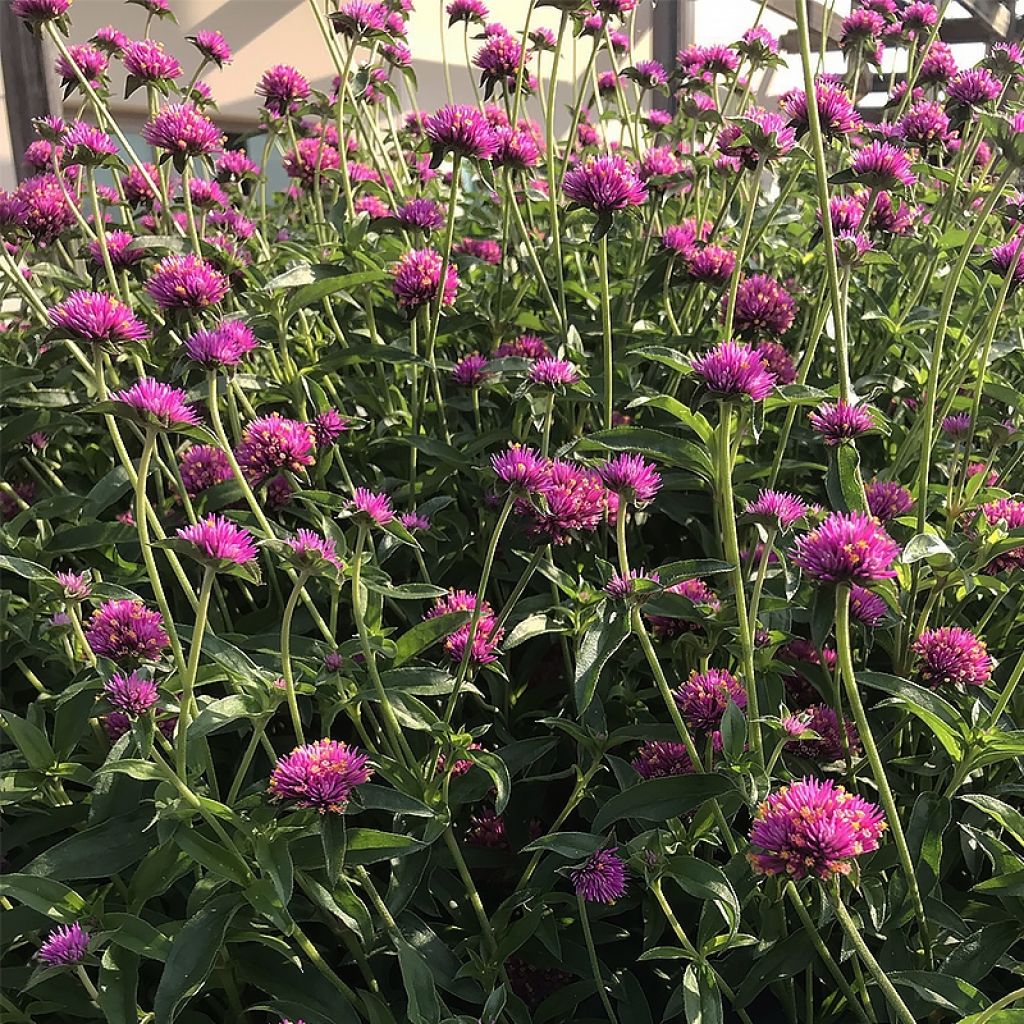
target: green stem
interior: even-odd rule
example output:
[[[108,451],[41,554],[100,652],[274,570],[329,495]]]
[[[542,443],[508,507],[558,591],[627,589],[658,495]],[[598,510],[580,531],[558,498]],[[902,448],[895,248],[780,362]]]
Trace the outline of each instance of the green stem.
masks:
[[[613,407],[614,381],[613,342],[608,260],[608,247],[607,232],[599,239],[599,264],[604,366],[604,392],[603,425],[606,430],[611,428]]]
[[[728,339],[732,337],[734,319],[740,281],[743,275],[744,262],[759,191],[761,171],[761,162],[760,157],[751,175],[746,209],[736,253],[736,258],[730,283],[722,337]]]
[[[612,1007],[602,975],[590,925],[585,901],[582,895],[577,892],[577,904],[586,947],[595,985],[606,1014],[611,1024],[618,1024],[618,1020]]]
[[[862,702],[853,664],[850,636],[850,585],[842,584],[836,589],[836,641],[840,672],[854,719],[896,847],[915,914],[926,959],[930,970],[932,962],[931,938],[913,861],[893,794],[888,782],[885,767],[875,742],[866,711]]]
[[[445,844],[455,863],[456,868],[480,925],[487,949],[493,955],[497,947],[492,927],[475,884],[450,825],[443,832]]]
[[[265,730],[268,718],[264,716],[259,719],[254,726],[252,735],[237,769],[227,795],[226,802],[229,806],[234,804],[256,752],[256,748],[265,737]]]
[[[200,587],[198,607],[190,646],[188,663],[183,681],[179,710],[179,719],[176,734],[175,747],[177,775],[183,780],[187,780],[187,739],[188,727],[194,703],[194,689],[201,654],[203,637],[207,626],[209,604],[216,573],[214,569],[207,567],[204,571]]]
[[[281,646],[282,668],[292,725],[298,745],[304,745],[305,739],[296,694],[290,654],[292,621],[299,598],[308,579],[308,572],[301,572],[293,587],[283,613],[281,632]]]
[[[904,1024],[916,1024],[915,1019],[902,999],[886,973],[878,963],[865,942],[842,900],[839,890],[837,878],[831,892],[831,902],[837,918],[860,959],[879,987],[898,1018]]]
[[[991,731],[996,727],[1000,718],[1005,711],[1024,673],[1024,654],[1022,654],[1008,680],[990,716],[985,731]]]
[[[183,200],[185,205],[188,234],[194,253],[198,256],[202,256],[190,186],[192,175],[191,162],[186,159],[182,169],[182,184]]]

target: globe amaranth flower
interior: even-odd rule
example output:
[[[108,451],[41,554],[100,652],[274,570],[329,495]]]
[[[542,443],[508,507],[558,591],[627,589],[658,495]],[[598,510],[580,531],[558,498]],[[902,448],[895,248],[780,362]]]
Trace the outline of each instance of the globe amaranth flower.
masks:
[[[795,755],[826,764],[843,759],[848,748],[851,756],[858,756],[860,752],[859,736],[854,724],[848,720],[840,720],[834,709],[825,704],[815,704],[783,721],[784,728],[797,738],[787,743],[787,750]],[[818,733],[817,737],[800,735],[808,731]]]
[[[897,482],[872,480],[865,485],[865,493],[870,513],[881,522],[885,523],[908,513],[914,506],[914,500],[909,491]]]
[[[197,331],[185,341],[185,350],[189,359],[209,369],[238,366],[247,354],[257,347],[259,343],[251,329],[245,323],[235,320],[225,320],[212,329]]]
[[[442,255],[432,248],[412,250],[403,254],[393,268],[392,289],[400,307],[412,311],[437,299],[443,263]],[[453,263],[447,266],[441,305],[453,305],[459,284],[458,273]]]
[[[145,249],[137,247],[135,236],[128,231],[116,229],[106,232],[107,253],[114,269],[127,269],[134,266],[145,258],[147,253]],[[103,267],[103,252],[99,241],[90,241],[87,246],[90,258],[97,267]]]
[[[79,290],[73,292],[60,304],[48,310],[48,317],[53,325],[77,340],[93,344],[99,344],[117,348],[127,343],[145,340],[149,335],[147,327],[134,315],[129,307],[108,294]]]
[[[883,598],[869,590],[857,585],[851,587],[850,600],[850,612],[852,619],[870,628],[874,628],[882,622],[888,612],[888,606]]]
[[[624,499],[629,500],[642,507],[652,500],[660,489],[662,484],[661,476],[654,464],[646,461],[642,456],[623,453],[599,466],[600,476],[606,487]]]
[[[910,159],[905,151],[889,142],[873,141],[856,152],[851,165],[853,171],[860,181],[873,189],[889,189],[900,185],[911,186],[916,182],[916,177],[912,171]]]
[[[666,188],[670,182],[659,179],[672,179],[682,171],[682,164],[672,149],[668,145],[653,147],[645,152],[642,157],[638,169],[638,175],[647,184],[647,188],[655,191]]]
[[[982,516],[989,527],[998,526],[1007,530],[1018,530],[1024,527],[1024,501],[1014,498],[1002,498],[982,505]],[[989,574],[1012,571],[1024,566],[1024,547],[1018,547],[1002,553],[989,561],[983,571]]]
[[[628,576],[624,577],[616,572],[604,587],[604,592],[610,597],[616,600],[625,600],[635,593],[637,580],[643,580],[657,583],[660,578],[657,572],[648,573],[642,568],[631,570]]]
[[[155,165],[144,162],[145,176],[140,168],[133,166],[123,175],[122,182],[126,200],[133,206],[148,205],[153,203],[158,198],[154,186],[160,174]]]
[[[298,747],[277,761],[269,782],[269,791],[273,801],[287,801],[300,808],[316,809],[319,813],[343,813],[355,788],[367,782],[373,774],[367,755],[355,748],[331,739],[323,739]]]
[[[613,904],[625,894],[627,887],[626,865],[617,852],[617,846],[596,851],[582,866],[571,871],[570,878],[576,892],[584,901]]]
[[[227,194],[218,182],[199,178],[192,178],[189,182],[189,197],[194,207],[202,211],[208,211],[218,207],[224,208],[230,205],[230,200]]]
[[[348,428],[348,422],[336,409],[330,408],[318,414],[310,425],[313,432],[315,446],[319,449],[334,443]]]
[[[860,130],[862,122],[845,87],[819,78],[814,84],[814,94],[818,110],[818,122],[824,135],[835,138]],[[806,132],[810,127],[807,110],[807,93],[802,89],[793,89],[781,97],[780,103],[782,111],[799,132]]]
[[[504,629],[498,625],[492,606],[485,599],[479,602],[479,612],[470,655],[471,663],[479,665],[494,662],[497,658],[497,651],[504,636]],[[478,605],[476,595],[464,590],[450,590],[445,596],[438,598],[426,614],[425,618],[429,619],[456,612],[476,613]],[[445,637],[444,645],[446,652],[453,661],[461,662],[467,649],[472,622],[469,621]]]
[[[953,440],[961,440],[967,437],[970,431],[972,423],[972,415],[968,412],[950,414],[942,419],[940,426],[941,431]]]
[[[541,152],[540,146],[533,131],[523,127],[501,126],[495,130],[497,143],[495,151],[491,158],[494,165],[498,167],[505,167],[511,170],[524,171],[534,167],[539,163]]]
[[[811,579],[818,582],[868,584],[897,575],[891,567],[899,552],[899,547],[885,531],[873,516],[860,512],[832,514],[816,529],[797,539],[793,550],[792,559]]]
[[[926,152],[935,147],[942,147],[949,137],[950,123],[949,117],[938,103],[927,101],[914,104],[900,119],[897,124],[898,133],[904,141]]]
[[[198,424],[199,418],[193,407],[186,400],[187,396],[185,391],[151,378],[141,378],[129,388],[113,392],[110,397],[112,401],[133,409],[147,425],[164,429],[180,426],[192,426]]]
[[[789,293],[774,279],[764,274],[753,274],[740,281],[735,305],[734,326],[738,334],[744,338],[778,337],[784,334],[794,322],[796,305]],[[723,295],[723,314],[728,304],[728,297]]]
[[[1012,271],[1012,278],[1009,289],[1012,294],[1024,281],[1024,259],[1020,254],[1024,242],[1019,236],[992,248],[988,263],[989,268],[995,273],[1005,277]]]
[[[666,741],[646,741],[638,750],[636,755],[631,762],[631,767],[644,779],[662,778],[695,773],[694,765],[683,743]]]
[[[199,156],[213,153],[222,147],[222,134],[215,124],[193,105],[189,103],[178,103],[165,106],[142,128],[142,138],[154,147],[179,156]]]
[[[539,490],[547,480],[547,461],[535,449],[512,442],[505,451],[491,456],[491,466],[499,481],[510,490],[517,492],[530,492]]]
[[[480,0],[450,0],[445,9],[449,17],[449,27],[460,21],[468,22],[473,21],[482,23],[486,21],[489,16],[488,7]]]
[[[644,203],[648,199],[647,187],[637,173],[635,166],[621,156],[616,155],[588,157],[566,173],[563,182],[563,191],[570,200],[598,214],[608,213]]]
[[[804,778],[771,794],[757,809],[749,840],[755,849],[749,856],[755,870],[766,875],[784,874],[797,881],[810,876],[825,880],[849,872],[854,858],[877,849],[886,824],[880,808],[828,780]]]
[[[506,829],[503,817],[497,814],[493,807],[484,807],[471,814],[469,820],[469,826],[466,831],[465,840],[468,845],[490,849],[500,849],[507,850],[509,846],[506,835]]]
[[[72,0],[11,0],[11,11],[15,16],[31,22],[41,22],[59,19],[68,12]]]
[[[775,384],[775,377],[769,372],[764,363],[750,346],[734,341],[723,341],[712,350],[691,360],[691,367],[703,385],[713,394],[724,398],[746,396],[755,401],[761,401],[770,393]]]
[[[757,342],[754,349],[755,353],[763,362],[769,373],[775,376],[777,385],[781,386],[792,383],[796,380],[797,372],[791,355],[779,342],[762,339]]]
[[[360,515],[370,522],[380,526],[390,523],[395,517],[391,497],[384,493],[373,492],[366,488],[359,487],[354,490],[351,505],[352,513]]]
[[[516,509],[527,518],[529,531],[535,535],[544,537],[556,545],[568,543],[578,532],[593,532],[600,524],[613,515],[618,503],[618,497],[606,488],[595,470],[564,460],[546,460],[544,467],[544,478],[538,490],[539,498],[533,503],[521,502]]]
[[[457,156],[475,159],[488,159],[496,152],[498,141],[496,133],[486,116],[475,107],[466,105],[446,105],[424,120],[424,131],[435,151],[435,160],[444,152],[451,152]]]
[[[727,76],[732,74],[739,68],[739,53],[730,46],[717,44],[703,46],[693,45],[679,51],[676,56],[677,65],[686,73],[695,77],[706,74],[712,76]]]
[[[533,360],[550,355],[550,351],[545,341],[537,335],[526,334],[512,340],[501,342],[494,351],[493,355],[494,359],[513,357]]]
[[[553,389],[560,387],[573,385],[581,379],[579,373],[573,364],[567,360],[546,356],[535,360],[528,373],[528,380],[532,383]]]
[[[107,71],[109,62],[107,56],[103,51],[88,43],[68,45],[67,50],[68,56],[59,55],[55,63],[55,68],[65,87],[79,85],[79,73],[89,84],[94,89],[98,88]]]
[[[667,85],[668,77],[665,67],[657,60],[650,59],[637,62],[632,69],[634,79],[642,89],[655,89]]]
[[[313,463],[313,433],[309,424],[283,417],[276,413],[251,421],[244,429],[242,439],[236,453],[238,462],[248,478],[256,482],[261,482],[280,472],[298,473]]]
[[[936,39],[929,47],[920,66],[918,77],[918,82],[924,85],[946,85],[957,73],[958,69],[955,57],[950,47],[940,39]]]
[[[55,573],[55,578],[60,585],[64,599],[70,602],[79,602],[89,597],[92,591],[89,573],[80,574],[70,571]]]
[[[344,565],[337,553],[335,541],[308,529],[303,528],[298,530],[294,536],[285,539],[285,543],[291,550],[294,562],[301,568],[316,568],[322,563],[327,563],[339,571],[343,570]]]
[[[735,45],[737,52],[746,58],[751,67],[755,69],[772,63],[779,53],[779,40],[763,26],[757,25],[745,31],[740,40]]]
[[[220,32],[212,30],[200,30],[193,35],[185,37],[196,47],[205,60],[216,64],[220,68],[231,62],[232,52],[228,43]]]
[[[215,168],[218,180],[222,182],[235,181],[258,176],[260,172],[259,165],[249,157],[244,150],[227,149],[216,159]]]
[[[484,356],[478,353],[472,353],[459,361],[451,372],[451,379],[455,384],[465,387],[479,387],[489,376],[488,372],[489,360]]]
[[[131,660],[157,660],[169,643],[160,613],[147,608],[140,600],[129,599],[119,600],[114,599],[106,602],[94,611],[86,626],[86,637],[90,647],[96,655],[109,658],[114,661]]]
[[[702,579],[694,578],[675,583],[665,588],[665,593],[682,596],[692,603],[695,612],[699,611],[705,614],[715,614],[721,609],[721,602],[713,590]],[[685,632],[700,630],[698,625],[685,619],[671,616],[655,615],[647,615],[648,621],[654,634],[661,640],[669,640]]]
[[[41,962],[49,966],[73,966],[81,962],[88,948],[90,936],[76,921],[70,925],[60,926],[50,932],[40,947],[36,955]]]
[[[309,81],[295,68],[284,64],[279,64],[268,69],[261,77],[255,89],[256,93],[264,97],[264,106],[273,114],[280,116],[296,111],[299,106],[310,94]]]
[[[122,713],[134,717],[142,716],[155,705],[158,699],[158,687],[154,681],[136,670],[130,673],[116,673],[105,682],[103,688],[103,695],[111,706]]]
[[[922,0],[916,0],[904,8],[900,16],[904,27],[908,31],[914,33],[920,33],[933,27],[938,22],[938,12],[934,4]]]
[[[503,256],[503,252],[500,244],[492,239],[464,238],[454,245],[453,252],[465,254],[490,264],[497,265],[501,263]]]
[[[784,682],[789,695],[802,707],[808,707],[821,701],[821,696],[817,687],[811,682],[807,672],[799,666],[807,665],[818,666],[828,674],[834,673],[839,658],[835,649],[826,645],[819,648],[804,638],[796,637],[786,643],[779,651],[779,657],[793,668],[793,673],[784,676]]]
[[[756,499],[747,504],[743,515],[768,517],[781,531],[787,531],[807,514],[809,506],[802,498],[789,492],[762,489]]]
[[[481,73],[481,83],[485,88],[485,94],[488,99],[490,92],[499,83],[504,83],[509,87],[514,86],[523,54],[523,49],[519,41],[511,35],[496,34],[486,39],[473,58],[472,63]]]
[[[233,478],[233,472],[227,456],[221,449],[211,445],[191,445],[182,456],[179,465],[179,470],[186,493],[193,499],[210,488]]]
[[[222,516],[211,514],[193,524],[178,530],[177,537],[193,545],[196,557],[201,561],[215,563],[218,569],[229,565],[244,566],[254,561],[258,553],[254,539],[250,532]]]
[[[21,183],[17,191],[16,209],[18,226],[26,232],[38,246],[49,245],[74,223],[75,217],[71,203],[76,202],[73,196],[69,202],[59,181],[52,173],[30,177]]]
[[[835,403],[824,403],[812,412],[809,417],[812,427],[827,446],[834,446],[847,442],[875,429],[875,422],[868,409],[861,405],[852,405],[841,399]]]
[[[310,187],[314,186],[316,179],[327,171],[337,170],[340,166],[340,155],[337,149],[321,137],[300,138],[294,149],[289,149],[284,155],[282,163],[288,177],[298,180]],[[357,177],[357,165],[353,164],[348,169],[350,180],[354,182]]]
[[[67,165],[95,166],[117,153],[117,146],[109,135],[98,128],[83,121],[76,121],[68,129],[64,137],[63,144],[66,156],[65,161]]]
[[[210,263],[199,256],[190,253],[170,255],[161,260],[146,283],[146,290],[157,305],[166,310],[199,310],[220,302],[228,294],[229,284],[225,275]]]
[[[174,56],[166,52],[162,44],[152,39],[147,38],[128,42],[124,48],[122,58],[125,67],[130,75],[142,81],[152,83],[170,81],[182,75],[182,67]]]
[[[385,5],[377,0],[344,0],[331,18],[336,31],[349,38],[356,38],[372,32],[386,31],[388,10]]]
[[[961,71],[952,79],[946,88],[947,99],[950,104],[965,107],[981,107],[989,104],[999,96],[1003,88],[1000,82],[987,68],[978,67]]]
[[[991,680],[992,660],[988,654],[986,644],[971,631],[960,627],[941,627],[924,631],[914,643],[913,650],[917,656],[916,675],[925,685],[933,687],[956,685],[961,686],[983,686]]]
[[[411,230],[421,230],[427,232],[438,230],[445,225],[445,218],[443,210],[434,200],[427,198],[416,198],[405,203],[396,210],[395,217],[401,227]]]
[[[684,257],[686,274],[693,280],[716,286],[722,286],[729,282],[735,269],[736,255],[731,251],[716,245],[706,245],[692,248]]]
[[[729,704],[733,703],[743,711],[747,705],[747,696],[742,684],[732,673],[723,669],[710,669],[702,673],[692,672],[689,678],[676,689],[673,695],[680,712],[690,727],[711,732],[718,728]]]
[[[855,10],[842,21],[840,28],[840,45],[844,52],[854,49],[873,46],[886,28],[886,19],[876,11],[864,8],[860,8]]]
[[[401,514],[399,519],[404,528],[410,532],[425,531],[430,529],[431,522],[428,516],[414,510],[409,512]]]

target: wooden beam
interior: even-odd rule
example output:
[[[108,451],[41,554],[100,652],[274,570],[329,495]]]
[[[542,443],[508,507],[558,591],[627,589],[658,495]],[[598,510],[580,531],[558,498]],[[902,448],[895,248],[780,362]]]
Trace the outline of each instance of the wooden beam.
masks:
[[[817,0],[808,0],[808,23],[810,31],[820,37],[825,21],[825,7]],[[796,0],[766,0],[766,5],[768,9],[787,18],[792,21],[796,21]],[[828,34],[830,39],[838,41],[841,23],[843,19],[840,15],[833,13],[829,20]]]
[[[55,78],[48,71],[53,62],[40,39],[28,31],[20,19],[15,16],[9,3],[0,2],[0,63],[2,63],[7,113],[16,171],[19,181],[29,176],[29,169],[24,166],[22,157],[26,148],[36,137],[32,124],[33,118],[58,113]]]
[[[1005,3],[1001,0],[959,0],[960,5],[977,19],[991,32],[998,37],[1005,38],[1009,36],[1014,28],[1014,17],[1012,6]]]

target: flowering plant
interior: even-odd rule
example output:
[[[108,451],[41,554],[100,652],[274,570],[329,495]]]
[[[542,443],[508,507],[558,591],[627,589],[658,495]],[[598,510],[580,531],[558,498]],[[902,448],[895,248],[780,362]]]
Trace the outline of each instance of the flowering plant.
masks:
[[[481,0],[449,0],[440,19],[445,40],[463,39],[470,78],[459,96],[445,57],[447,102],[434,112],[415,109],[410,4],[395,0],[310,0],[304,11],[337,70],[331,83],[278,63],[253,83],[262,114],[252,153],[228,145],[204,70],[231,62],[230,39],[197,29],[190,62],[149,39],[150,22],[174,16],[169,0],[130,0],[141,11],[78,42],[69,0],[11,0],[24,28],[50,41],[76,120],[43,119],[25,158],[35,173],[0,199],[3,673],[2,1019],[16,1021],[524,1024],[569,1020],[1007,1023],[1020,1017],[1024,735],[1021,255],[1024,54],[999,43],[976,68],[958,68],[932,3],[861,0],[840,25],[846,75],[821,74],[800,0],[795,54],[758,23],[732,45],[687,46],[669,68],[630,50],[636,0],[568,0],[532,5],[526,25],[499,25]],[[147,95],[146,153],[134,148],[111,110],[119,76]],[[851,91],[881,60],[908,68],[875,123]],[[799,82],[772,110],[751,102],[762,76],[788,64]],[[563,125],[559,72],[572,45],[582,58]],[[274,162],[290,185],[269,187]]]

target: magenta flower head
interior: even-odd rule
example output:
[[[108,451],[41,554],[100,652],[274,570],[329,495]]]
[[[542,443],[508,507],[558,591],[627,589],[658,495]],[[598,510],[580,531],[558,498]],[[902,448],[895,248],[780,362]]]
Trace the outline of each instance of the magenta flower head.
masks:
[[[68,926],[60,926],[49,933],[36,955],[41,962],[51,967],[73,966],[81,962],[84,957],[88,947],[90,935],[76,922]]]
[[[796,380],[797,372],[791,355],[781,343],[771,340],[759,340],[755,347],[755,352],[761,359],[769,372],[775,376],[777,385],[786,385],[792,383]]]
[[[851,617],[856,621],[870,628],[878,626],[886,616],[888,607],[883,598],[869,590],[859,586],[852,586],[850,600],[850,609]]]
[[[592,532],[616,511],[619,497],[606,489],[596,471],[565,460],[555,459],[545,465],[545,479],[540,488],[543,504],[531,505],[525,510],[532,519],[530,527],[532,533],[546,537],[554,544],[559,545],[569,542],[577,532]]]
[[[411,312],[437,299],[443,262],[442,255],[432,248],[408,251],[402,255],[392,269],[393,278],[392,289],[400,307]],[[454,264],[448,263],[441,305],[453,305],[459,284],[458,274]]]
[[[97,166],[101,164],[109,157],[114,156],[117,152],[117,146],[109,135],[94,126],[82,121],[76,121],[68,129],[62,140],[66,156],[64,161],[69,165]]]
[[[297,110],[299,106],[310,94],[309,82],[301,73],[291,66],[280,64],[270,68],[262,75],[255,89],[256,93],[264,97],[264,106],[274,115],[281,116]]]
[[[336,409],[330,408],[318,414],[310,425],[313,432],[315,446],[319,449],[334,443],[348,428],[348,422]]]
[[[179,468],[184,486],[189,497],[194,498],[210,488],[233,478],[233,472],[226,454],[220,448],[210,445],[191,445],[181,457]]]
[[[637,581],[648,581],[652,583],[658,583],[660,578],[657,572],[648,573],[642,568],[631,570],[628,576],[624,577],[616,572],[604,587],[604,592],[610,597],[616,600],[626,600],[635,594]]]
[[[958,69],[955,57],[950,47],[943,40],[936,39],[928,49],[920,67],[918,79],[919,83],[926,85],[946,85],[956,74]]]
[[[319,813],[344,813],[352,793],[356,787],[368,781],[373,774],[366,755],[357,749],[332,739],[323,739],[297,748],[277,761],[269,782],[269,791],[273,801],[287,801],[300,808],[316,809]]]
[[[487,369],[490,361],[479,353],[474,353],[465,357],[456,364],[451,373],[451,379],[455,384],[465,387],[479,387],[488,377]]]
[[[691,727],[709,732],[719,728],[726,710],[731,702],[743,711],[747,705],[747,695],[740,681],[729,671],[722,669],[710,669],[702,673],[692,672],[689,678],[676,689],[673,695],[683,717]]]
[[[938,20],[938,12],[935,5],[925,0],[914,0],[901,12],[901,20],[906,31],[913,33],[920,33],[934,26]]]
[[[693,249],[685,256],[685,269],[688,276],[697,281],[716,286],[723,286],[731,279],[737,261],[734,252],[713,244]]]
[[[840,41],[842,49],[846,51],[863,47],[869,48],[875,44],[885,29],[886,22],[882,15],[870,9],[861,8],[855,10],[842,21],[840,31]]]
[[[845,87],[820,78],[815,84],[815,93],[821,130],[826,136],[835,137],[851,134],[861,128],[862,122]],[[802,90],[794,89],[783,96],[781,100],[782,109],[789,118],[792,125],[800,135],[809,129],[807,93]]]
[[[192,406],[187,403],[185,391],[151,378],[141,378],[131,387],[111,394],[111,400],[135,412],[134,418],[148,427],[167,429],[198,424],[199,418]]]
[[[206,567],[222,571],[237,567],[250,567],[257,557],[257,550],[254,539],[248,531],[222,516],[212,514],[192,525],[177,530],[177,537],[193,546],[190,555]]]
[[[62,589],[62,594],[65,600],[71,602],[79,602],[89,597],[92,591],[90,576],[88,572],[81,574],[70,571],[56,572],[55,576]]]
[[[950,123],[949,117],[937,102],[923,101],[914,105],[900,119],[897,125],[898,132],[905,142],[926,152],[931,149],[943,146],[949,137]]]
[[[251,329],[243,321],[222,321],[218,326],[213,329],[197,331],[185,341],[185,350],[189,359],[209,369],[238,366],[246,354],[257,348],[259,343]]]
[[[767,162],[784,156],[791,152],[796,143],[796,133],[783,115],[757,107],[747,111],[719,134],[718,147],[722,153],[740,158],[749,167],[757,167],[758,161]],[[741,135],[747,141],[737,143]]]
[[[82,75],[94,89],[98,88],[108,69],[108,57],[103,51],[88,43],[71,44],[67,48],[70,61],[63,55],[58,56],[54,68],[60,76],[64,87],[77,87],[79,83],[78,72]]]
[[[693,763],[683,743],[664,741],[646,741],[639,749],[630,766],[644,779],[663,778],[694,773]]]
[[[449,16],[449,27],[460,21],[482,23],[486,21],[489,16],[488,8],[481,0],[450,0],[446,7],[446,11]]]
[[[924,631],[912,646],[918,658],[917,667],[917,676],[926,686],[982,686],[990,681],[993,661],[987,652],[986,644],[969,630],[958,627],[940,627]]]
[[[142,136],[150,145],[179,157],[209,155],[222,147],[222,133],[212,121],[190,103],[165,105],[142,129]]]
[[[852,160],[852,169],[858,180],[874,189],[888,189],[903,185],[909,187],[916,183],[916,176],[912,173],[910,158],[904,150],[888,142],[874,141],[858,151]]]
[[[755,274],[744,278],[739,284],[735,306],[734,326],[738,334],[744,338],[779,337],[789,329],[795,318],[796,304],[788,293],[777,281],[765,274]],[[723,295],[723,312],[727,306],[729,300]]]
[[[287,538],[284,543],[290,551],[289,560],[302,571],[316,571],[331,567],[339,571],[344,570],[344,565],[337,553],[335,541],[308,529],[299,529],[294,536]]]
[[[870,513],[881,522],[885,523],[908,513],[914,506],[914,500],[909,491],[897,482],[873,480],[865,485],[865,493]]]
[[[768,370],[755,351],[747,345],[733,341],[723,341],[712,350],[692,360],[691,367],[704,386],[715,396],[721,398],[732,398],[746,396],[755,401],[761,401],[770,393],[775,384],[775,378]]]
[[[157,660],[169,643],[160,613],[149,609],[139,600],[108,600],[94,612],[86,626],[86,639],[95,654],[115,661],[136,660]]]
[[[606,487],[625,500],[629,500],[642,507],[650,502],[661,488],[662,482],[661,476],[654,464],[646,461],[639,455],[623,453],[599,466],[599,472]]]
[[[550,351],[545,341],[537,335],[527,334],[510,341],[500,342],[493,354],[494,359],[513,357],[533,360],[550,355]]]
[[[277,412],[250,422],[244,429],[242,441],[237,450],[237,460],[248,478],[259,483],[282,471],[297,473],[313,463],[313,431],[307,423],[281,417]]]
[[[852,440],[875,429],[875,422],[868,409],[860,405],[851,405],[841,399],[835,403],[823,403],[809,415],[812,426],[827,446],[835,446]]]
[[[495,166],[507,168],[514,171],[525,171],[536,166],[540,159],[540,147],[533,132],[523,127],[499,126],[496,130],[497,145],[492,161]]]
[[[847,720],[841,722],[834,709],[824,704],[813,704],[798,715],[789,716],[783,723],[784,727],[795,736],[811,731],[818,734],[816,738],[809,736],[797,739],[787,744],[787,749],[796,755],[824,764],[844,759],[847,746],[852,756],[857,756],[860,751],[859,735],[853,723]],[[843,740],[843,730],[846,734],[846,745]]]
[[[1002,85],[992,72],[982,66],[961,71],[952,79],[946,88],[948,102],[954,106],[972,108],[987,106],[997,99],[1002,90]]]
[[[971,431],[972,419],[970,412],[963,412],[944,417],[940,425],[942,432],[952,439],[957,441],[965,439]]]
[[[498,479],[508,490],[522,494],[539,490],[547,480],[546,461],[535,449],[512,442],[505,451],[491,456],[491,466]]]
[[[857,511],[850,513],[833,513],[816,529],[797,539],[791,559],[815,582],[869,584],[897,575],[890,567],[899,553],[899,547],[889,536],[873,516]]]
[[[151,679],[136,670],[128,674],[116,673],[104,683],[103,693],[109,704],[118,711],[136,718],[144,714],[156,704],[158,697],[158,689],[156,683]]]
[[[626,865],[617,852],[617,846],[596,851],[582,866],[571,871],[570,878],[578,896],[586,901],[608,904],[613,904],[625,894],[627,887]]]
[[[1014,498],[1001,498],[982,505],[982,516],[989,527],[999,527],[1005,530],[1015,530],[1024,528],[1024,501]],[[1024,565],[1024,548],[1015,548],[998,555],[989,561],[983,570],[988,574],[994,574],[1002,572],[1011,572]]]
[[[215,266],[200,257],[190,253],[179,255],[170,255],[161,260],[147,282],[146,289],[157,305],[166,310],[200,310],[219,302],[228,294],[229,286],[227,278]]]
[[[528,380],[534,384],[553,389],[570,386],[576,383],[581,379],[579,373],[573,364],[567,360],[551,357],[543,357],[534,361],[528,373]]]
[[[416,198],[407,202],[396,210],[395,217],[401,227],[410,230],[421,230],[425,232],[431,232],[440,229],[445,223],[445,218],[443,210],[434,200],[427,198]]]
[[[358,38],[369,33],[385,31],[387,24],[387,7],[378,0],[344,0],[331,18],[336,31],[349,38]]]
[[[395,517],[394,511],[391,499],[387,494],[374,492],[361,487],[354,490],[350,508],[352,515],[358,515],[363,522],[383,526],[391,522]]]
[[[11,10],[15,16],[34,23],[60,19],[68,12],[72,0],[11,0]]]
[[[108,230],[106,236],[108,254],[114,269],[128,269],[143,260],[146,256],[146,249],[136,247],[136,237],[129,232],[121,229]],[[98,241],[91,241],[87,247],[90,258],[97,267],[103,267],[103,253]]]
[[[504,635],[504,629],[498,625],[492,606],[485,600],[480,603],[480,610],[470,655],[471,662],[476,665],[488,664],[497,660],[497,652]],[[477,605],[476,595],[463,590],[450,590],[444,597],[437,599],[425,617],[429,619],[454,612],[475,612]],[[444,642],[445,651],[454,662],[461,662],[467,649],[471,623],[466,623],[447,636]]]
[[[56,328],[77,340],[116,349],[127,343],[143,341],[149,337],[148,329],[124,304],[108,294],[79,290],[71,293],[62,303],[48,310],[49,319]]]
[[[1007,277],[1012,267],[1013,275],[1009,287],[1011,294],[1024,283],[1024,259],[1017,255],[1024,242],[1019,236],[992,248],[988,263],[990,270],[1003,277]]]
[[[195,33],[195,35],[186,37],[196,48],[206,61],[215,63],[219,68],[231,62],[232,53],[229,45],[220,32],[211,30],[202,30]]]
[[[182,75],[182,67],[175,57],[165,51],[162,43],[147,38],[128,42],[123,51],[122,58],[124,65],[130,76],[142,82],[154,83],[170,81]]]
[[[668,76],[665,68],[658,60],[640,60],[632,67],[631,76],[642,89],[656,89],[668,84]]]
[[[798,496],[788,492],[772,490],[761,490],[756,499],[748,504],[744,511],[744,516],[753,516],[766,519],[769,527],[785,532],[806,515],[809,509],[808,504]]]
[[[435,168],[447,151],[459,157],[474,159],[488,159],[497,151],[498,141],[495,130],[486,116],[475,107],[464,105],[446,105],[425,119],[424,131],[432,146],[433,155],[431,163]]]
[[[740,41],[736,43],[735,48],[747,61],[753,68],[757,68],[774,63],[779,53],[779,40],[770,32],[762,26],[758,25],[745,31]]]
[[[647,187],[638,174],[635,166],[620,155],[589,157],[567,172],[563,181],[563,191],[569,199],[580,206],[599,214],[605,214],[643,204],[648,198]]]
[[[797,881],[810,876],[825,880],[849,872],[854,858],[877,849],[886,824],[881,809],[827,780],[805,778],[771,794],[757,810],[749,841],[755,849],[749,856],[755,871],[768,875],[784,874]]]
[[[402,525],[411,533],[429,530],[431,525],[429,517],[416,511],[411,511],[400,515],[399,519]]]
[[[484,88],[485,99],[489,99],[496,85],[503,83],[509,89],[514,87],[523,53],[523,49],[519,41],[510,34],[497,34],[488,37],[473,58],[472,63],[481,73],[481,84]]]

